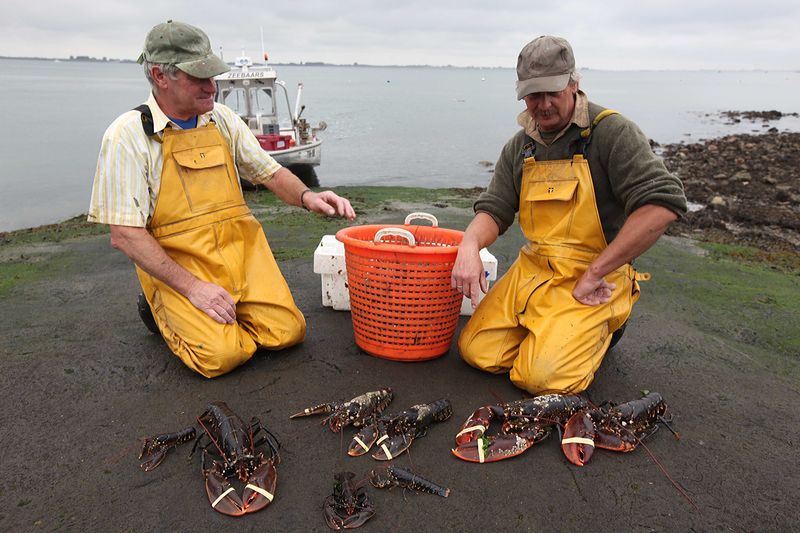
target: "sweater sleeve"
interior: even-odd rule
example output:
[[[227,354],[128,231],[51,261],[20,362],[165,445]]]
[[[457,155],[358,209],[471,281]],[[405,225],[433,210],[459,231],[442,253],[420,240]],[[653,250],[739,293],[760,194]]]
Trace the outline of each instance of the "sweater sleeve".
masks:
[[[518,211],[522,168],[522,159],[520,154],[525,139],[532,140],[525,135],[523,130],[506,143],[496,164],[492,179],[486,191],[481,194],[472,207],[476,213],[483,212],[491,216],[497,224],[501,235],[514,223],[515,216]]]
[[[601,161],[607,172],[613,193],[624,206],[626,216],[642,206],[648,204],[660,205],[682,216],[687,212],[687,202],[681,181],[667,170],[661,158],[654,154],[646,137],[636,124],[620,115],[613,115],[603,120],[598,126],[593,139],[598,145]]]

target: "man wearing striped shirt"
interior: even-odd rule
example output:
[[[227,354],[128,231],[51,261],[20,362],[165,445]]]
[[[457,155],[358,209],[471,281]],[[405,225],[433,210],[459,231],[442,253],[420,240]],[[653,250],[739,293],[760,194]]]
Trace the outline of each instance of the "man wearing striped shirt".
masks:
[[[253,217],[242,196],[239,177],[265,186],[285,202],[323,215],[356,218],[351,204],[331,191],[312,192],[289,170],[282,167],[263,151],[251,131],[232,110],[214,101],[216,89],[213,77],[230,69],[212,52],[206,33],[185,23],[169,21],[154,27],[148,34],[140,59],[153,92],[145,105],[117,117],[103,137],[92,193],[89,221],[111,225],[111,244],[134,261],[147,308],[170,349],[191,369],[211,379],[248,361],[257,348],[281,349],[303,341],[306,324],[274,260],[260,223]]]

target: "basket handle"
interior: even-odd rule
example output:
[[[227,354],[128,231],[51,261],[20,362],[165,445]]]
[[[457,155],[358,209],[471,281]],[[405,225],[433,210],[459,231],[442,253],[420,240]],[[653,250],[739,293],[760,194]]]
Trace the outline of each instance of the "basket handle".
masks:
[[[415,212],[409,214],[406,218],[404,224],[409,225],[412,220],[421,219],[427,220],[431,222],[433,228],[438,227],[438,219],[433,215],[428,213],[422,212]]]
[[[385,228],[377,231],[374,237],[373,242],[376,244],[381,244],[383,236],[395,236],[405,238],[408,242],[411,247],[416,246],[416,242],[413,234],[406,230],[399,228]]]

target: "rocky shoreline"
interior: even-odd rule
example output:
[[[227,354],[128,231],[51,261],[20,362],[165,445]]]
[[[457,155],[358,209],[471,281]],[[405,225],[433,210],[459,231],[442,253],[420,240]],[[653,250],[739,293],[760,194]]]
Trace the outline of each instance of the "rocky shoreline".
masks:
[[[685,235],[713,242],[750,246],[766,253],[800,254],[800,133],[778,132],[776,128],[770,128],[767,133],[756,135],[740,134],[705,140],[690,144],[673,144],[657,147],[668,169],[676,173],[683,181],[691,211],[669,229],[671,234]],[[756,120],[770,120],[779,117],[770,112],[722,112],[722,116]]]

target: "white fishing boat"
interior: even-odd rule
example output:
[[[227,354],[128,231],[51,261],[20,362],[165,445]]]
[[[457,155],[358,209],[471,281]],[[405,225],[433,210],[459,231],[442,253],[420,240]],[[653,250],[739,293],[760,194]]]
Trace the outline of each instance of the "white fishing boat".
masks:
[[[230,71],[216,77],[217,89],[216,100],[233,109],[248,125],[265,151],[282,165],[289,168],[309,185],[318,185],[313,167],[320,165],[322,140],[317,137],[317,132],[324,130],[327,126],[323,121],[313,128],[301,115],[306,108],[301,103],[303,84],[299,82],[293,109],[290,103],[290,97],[285,83],[277,78],[277,72],[269,65],[254,65],[248,56],[242,55],[236,59]]]

